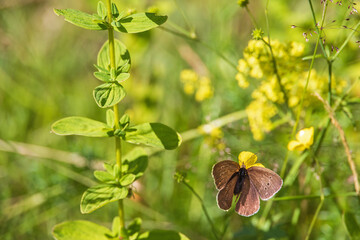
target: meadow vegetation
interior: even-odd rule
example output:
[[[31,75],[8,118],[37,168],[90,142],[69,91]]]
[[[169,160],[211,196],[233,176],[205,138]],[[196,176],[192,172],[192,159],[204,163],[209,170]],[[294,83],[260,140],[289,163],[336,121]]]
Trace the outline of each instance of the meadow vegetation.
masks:
[[[0,239],[75,239],[65,235],[71,231],[79,233],[81,229],[98,229],[100,239],[197,239],[360,239],[360,189],[358,176],[360,167],[360,41],[359,1],[231,0],[170,0],[121,0],[57,1],[27,0],[0,2]],[[257,154],[257,162],[278,173],[283,179],[282,189],[270,201],[262,201],[259,212],[250,217],[240,216],[233,211],[221,211],[216,202],[217,191],[211,173],[214,164],[226,159],[235,161],[242,150]],[[65,9],[73,9],[97,15],[87,25],[70,18]],[[71,223],[72,230],[62,232],[67,221],[84,220]],[[109,8],[111,1],[118,7]],[[133,26],[134,19],[142,23]]]

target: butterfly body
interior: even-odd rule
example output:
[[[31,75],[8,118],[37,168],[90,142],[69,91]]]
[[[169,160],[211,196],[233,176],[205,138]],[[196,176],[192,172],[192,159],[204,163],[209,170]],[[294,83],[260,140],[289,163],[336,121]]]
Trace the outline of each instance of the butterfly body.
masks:
[[[247,176],[247,171],[245,167],[241,167],[239,171],[234,173],[233,176],[236,177],[237,177],[237,179],[234,190],[234,195],[238,195],[241,191],[244,181]]]
[[[230,160],[224,160],[214,165],[212,172],[216,187],[219,191],[217,195],[217,201],[219,208],[226,210],[230,210],[235,195],[236,202],[235,211],[242,216],[250,216],[258,212],[260,205],[260,198],[263,200],[267,200],[274,196],[280,189],[282,185],[282,179],[274,172],[262,166],[254,164],[247,168],[244,164],[240,164]]]

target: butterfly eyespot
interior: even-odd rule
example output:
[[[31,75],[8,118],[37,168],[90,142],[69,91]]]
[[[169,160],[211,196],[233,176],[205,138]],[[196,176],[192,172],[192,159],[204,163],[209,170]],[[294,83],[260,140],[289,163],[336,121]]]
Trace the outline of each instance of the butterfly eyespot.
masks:
[[[268,187],[270,184],[271,183],[267,183]]]

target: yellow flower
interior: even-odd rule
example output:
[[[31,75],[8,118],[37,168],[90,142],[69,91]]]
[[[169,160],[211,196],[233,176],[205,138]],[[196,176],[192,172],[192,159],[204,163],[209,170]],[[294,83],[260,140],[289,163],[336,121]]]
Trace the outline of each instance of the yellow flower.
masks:
[[[247,62],[243,59],[240,59],[238,62],[237,70],[241,73],[248,74],[249,70],[250,67],[249,67]]]
[[[196,85],[198,84],[198,80],[199,76],[194,71],[189,69],[184,69],[186,70],[182,70],[180,74],[180,79],[183,84],[184,88],[184,92],[188,95],[192,95],[195,91]]]
[[[235,78],[236,78],[237,81],[239,86],[240,87],[244,89],[248,87],[249,86],[249,82],[246,79],[242,73],[237,73]]]
[[[207,77],[201,77],[199,81],[199,85],[197,91],[195,95],[195,99],[200,102],[206,99],[208,99],[212,97],[213,95],[213,90],[210,79]]]
[[[247,169],[254,166],[263,167],[265,167],[262,164],[258,163],[256,163],[257,159],[257,157],[254,153],[246,151],[244,151],[240,153],[238,157],[239,161],[239,163],[241,167],[245,165],[246,170]]]
[[[299,57],[303,55],[305,47],[305,45],[301,43],[297,42],[291,42],[290,45],[290,55],[297,57]]]
[[[296,135],[296,140],[293,140],[288,143],[288,150],[293,151],[293,150],[302,151],[306,149],[309,149],[310,147],[313,143],[314,128],[312,127],[308,128],[306,128],[299,131]]]

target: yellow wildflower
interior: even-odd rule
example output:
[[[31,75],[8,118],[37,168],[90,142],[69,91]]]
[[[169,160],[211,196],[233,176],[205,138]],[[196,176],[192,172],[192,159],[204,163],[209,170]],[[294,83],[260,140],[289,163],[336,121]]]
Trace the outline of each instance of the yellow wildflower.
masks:
[[[277,70],[277,75],[275,74],[273,60],[268,46],[262,41],[250,40],[243,52],[243,58],[239,60],[237,68],[238,72],[235,77],[238,83],[239,87],[244,88],[248,87],[248,83],[249,77],[261,80],[256,84],[257,88],[251,94],[253,100],[246,109],[248,116],[250,127],[255,140],[262,140],[266,132],[271,131],[273,127],[272,118],[279,112],[276,106],[282,106],[285,102],[285,93],[288,99],[287,105],[294,111],[298,111],[294,108],[299,107],[299,103],[304,91],[308,75],[306,63],[300,57],[304,55],[305,45],[297,42],[283,43],[277,40],[271,40],[271,44],[273,55],[276,60]],[[319,74],[312,68],[303,105],[304,109],[309,106],[313,109],[320,106],[320,102],[311,94],[316,91],[321,95],[326,95],[328,91],[328,80],[326,76]],[[337,94],[341,93],[346,85],[345,81],[339,80],[334,78],[332,81],[332,88]],[[268,38],[264,37],[264,41],[269,42]]]
[[[293,140],[288,143],[288,150],[292,151],[296,150],[298,151],[302,151],[306,149],[309,149],[310,147],[313,143],[314,128],[312,127],[308,128],[306,128],[299,131],[296,135],[296,140]]]
[[[297,42],[291,42],[290,45],[290,55],[298,57],[302,56],[304,52],[305,46],[304,44]]]
[[[213,96],[213,88],[210,79],[207,77],[202,77],[200,78],[198,74],[192,70],[188,69],[186,69],[180,72],[180,79],[183,84],[184,92],[188,95],[193,95],[195,92],[195,99],[200,102]]]
[[[237,70],[241,73],[248,74],[249,70],[249,68],[248,64],[244,59],[240,59],[238,62]]]
[[[236,79],[238,83],[239,87],[243,88],[244,89],[248,87],[249,86],[249,82],[246,79],[242,73],[237,73],[236,75]]]
[[[269,102],[264,102],[255,100],[250,103],[247,107],[246,112],[248,116],[249,124],[255,140],[262,140],[264,137],[264,133],[272,130],[273,126],[271,119],[272,117],[276,115],[278,111],[276,107],[272,104]]]
[[[184,69],[186,70],[182,70],[180,74],[180,79],[183,84],[184,88],[184,92],[188,95],[192,95],[195,91],[199,76],[194,71],[189,69]]]
[[[238,155],[239,165],[242,167],[244,165],[246,169],[247,169],[254,166],[261,167],[265,167],[260,163],[256,163],[257,159],[257,157],[254,153],[246,151],[242,151],[244,152],[240,152],[239,157]]]
[[[200,79],[198,88],[196,92],[195,99],[200,102],[206,99],[208,99],[212,97],[213,95],[213,88],[212,88],[210,79],[207,77],[204,77],[200,78]]]

